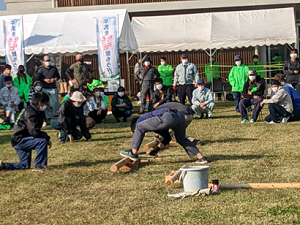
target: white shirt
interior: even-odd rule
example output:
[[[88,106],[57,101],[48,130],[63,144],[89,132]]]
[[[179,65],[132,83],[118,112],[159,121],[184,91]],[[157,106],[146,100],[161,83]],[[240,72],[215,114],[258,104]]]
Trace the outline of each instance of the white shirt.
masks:
[[[6,106],[11,104],[9,103],[14,103],[15,105],[19,105],[20,103],[19,91],[18,90],[16,87],[12,86],[9,90],[7,87],[2,88],[0,92],[0,101],[3,106]]]

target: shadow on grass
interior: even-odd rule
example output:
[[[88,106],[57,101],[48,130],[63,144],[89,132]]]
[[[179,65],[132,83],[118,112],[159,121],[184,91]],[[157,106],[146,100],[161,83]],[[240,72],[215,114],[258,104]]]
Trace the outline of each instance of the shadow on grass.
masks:
[[[232,143],[236,142],[238,143],[246,141],[256,141],[259,139],[255,138],[230,138],[228,139],[222,140],[218,140],[214,141],[210,140],[201,141],[201,144],[202,146],[207,144],[216,143]]]
[[[70,163],[59,165],[51,165],[50,168],[59,168],[76,167],[88,167],[100,164],[106,164],[110,163],[112,164],[116,162],[116,160],[112,160],[114,159],[110,160],[99,160],[91,162],[90,162],[83,160],[82,160],[78,162]]]
[[[9,134],[7,135],[1,135],[0,138],[0,145],[6,143],[10,142],[8,143],[10,143],[11,139],[11,135]]]
[[[208,157],[208,161],[211,162],[221,160],[241,160],[239,159],[248,160],[258,159],[260,158],[267,157],[264,155],[213,155]],[[274,157],[272,156],[266,156],[269,157]]]
[[[233,115],[219,116],[213,116],[213,119],[217,119],[232,118],[240,118],[241,117],[240,114],[235,114],[237,115]]]

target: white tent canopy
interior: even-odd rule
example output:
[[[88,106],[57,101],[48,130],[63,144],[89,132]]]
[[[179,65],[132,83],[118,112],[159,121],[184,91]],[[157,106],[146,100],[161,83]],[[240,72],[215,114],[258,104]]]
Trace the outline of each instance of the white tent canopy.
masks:
[[[296,36],[294,10],[293,8],[278,8],[280,9],[261,10],[228,12],[208,13],[166,16],[146,17],[133,17],[132,26],[137,40],[140,52],[154,52],[196,50],[205,49],[238,48],[242,47],[284,44],[288,43],[291,44],[296,42]]]
[[[97,53],[96,30],[96,18],[100,18],[104,16],[118,16],[119,38],[119,52],[136,52],[138,48],[136,40],[130,21],[127,10],[123,9],[121,10],[86,11],[78,12],[51,13],[23,15],[24,37],[25,54],[38,54],[59,53],[63,54],[80,52],[86,54],[93,54]],[[4,43],[3,29],[0,29],[0,55],[5,55],[4,47]],[[0,17],[0,24],[3,24],[3,18],[21,18],[20,14],[15,16],[10,16]]]

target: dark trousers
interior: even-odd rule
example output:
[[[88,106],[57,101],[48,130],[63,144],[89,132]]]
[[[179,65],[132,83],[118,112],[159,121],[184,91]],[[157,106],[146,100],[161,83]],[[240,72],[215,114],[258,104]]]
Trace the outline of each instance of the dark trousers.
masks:
[[[178,85],[178,91],[180,102],[180,103],[185,104],[186,98],[187,95],[188,97],[188,99],[191,105],[192,105],[192,94],[194,90],[194,85],[192,84],[188,84],[190,85]]]
[[[252,105],[254,105],[254,108],[251,119],[254,119],[256,121],[259,114],[262,108],[260,105],[260,104],[263,100],[262,98],[254,99],[245,98],[241,100],[239,104],[239,109],[241,114],[242,120],[245,119],[247,119],[248,121],[247,108],[248,108]]]
[[[241,97],[241,93],[239,92],[234,92],[235,99],[235,103],[236,111],[239,112],[240,112],[239,108],[239,104]]]
[[[289,120],[290,122],[295,121],[300,121],[300,111],[295,109],[294,109],[290,119]]]
[[[107,110],[103,110],[102,109],[101,114],[97,115],[98,110],[95,110],[91,112],[88,114],[96,123],[101,123],[104,118],[105,120],[105,118],[107,114]]]
[[[291,116],[291,113],[287,112],[284,107],[280,106],[279,104],[275,104],[273,103],[268,105],[270,113],[265,119],[267,122],[271,122],[272,121],[276,123],[284,117],[288,117]]]
[[[80,140],[83,136],[81,132],[76,128],[79,124],[78,121],[72,121],[71,118],[67,117],[66,118],[67,125],[69,128],[69,124],[75,125],[75,126],[70,134],[73,136],[74,140]],[[68,134],[61,130],[59,120],[57,119],[52,119],[50,123],[52,128],[56,130],[60,130],[60,140],[63,141],[68,141],[69,139]]]
[[[152,99],[152,94],[154,90],[154,84],[152,83],[147,82],[143,82],[142,84],[141,95],[141,100],[140,113],[144,113],[145,109],[146,99],[148,93],[149,97],[149,105],[150,105],[152,101],[151,97]]]
[[[121,117],[126,118],[130,117],[132,115],[132,111],[127,109],[128,110],[122,111],[117,108],[112,108],[112,112],[115,118],[117,119]]]
[[[7,170],[23,169],[29,169],[31,164],[31,156],[32,150],[36,150],[36,157],[34,163],[34,167],[39,167],[48,165],[47,164],[47,148],[48,142],[46,139],[40,138],[35,138],[31,136],[29,137],[23,138],[14,148],[18,155],[20,162],[18,163],[5,163],[5,166]]]
[[[185,118],[183,114],[178,112],[174,112],[170,111],[165,113],[161,116],[157,116],[141,122],[137,124],[131,143],[131,148],[139,150],[146,132],[154,132],[159,134],[165,139],[161,142],[165,145],[169,144],[171,137],[168,131],[170,129],[174,130],[175,134],[176,141],[184,148],[186,152],[191,158],[198,154],[199,150],[197,148],[193,143],[186,138],[186,127]]]
[[[299,94],[300,92],[300,84],[296,83],[291,83],[291,84],[298,92]]]

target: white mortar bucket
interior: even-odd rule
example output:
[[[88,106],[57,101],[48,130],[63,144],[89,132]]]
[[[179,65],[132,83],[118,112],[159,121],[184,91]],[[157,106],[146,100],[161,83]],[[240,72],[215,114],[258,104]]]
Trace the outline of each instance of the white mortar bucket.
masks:
[[[200,189],[204,189],[208,188],[208,174],[209,166],[189,166],[181,168],[180,169],[182,172],[179,179],[180,182],[183,183],[184,190],[185,192],[189,192],[194,191]]]

